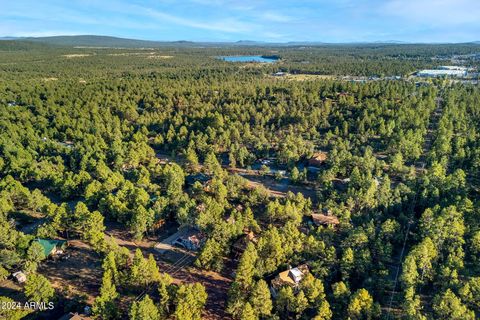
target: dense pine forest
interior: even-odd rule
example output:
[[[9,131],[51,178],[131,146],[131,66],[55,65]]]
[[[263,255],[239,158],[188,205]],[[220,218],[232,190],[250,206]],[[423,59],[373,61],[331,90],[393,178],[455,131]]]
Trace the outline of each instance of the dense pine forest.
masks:
[[[480,66],[480,45],[410,45],[386,44],[302,46],[192,46],[172,45],[156,48],[65,47],[25,41],[0,41],[0,319],[56,319],[71,312],[97,319],[472,319],[480,318],[480,86],[444,78],[419,79],[412,76],[416,70],[452,64],[451,58],[474,70]],[[279,57],[276,63],[230,63],[215,58],[228,55],[258,55]],[[190,234],[186,242],[158,249],[172,234]],[[45,244],[59,245],[65,243],[54,255]],[[24,302],[37,302],[37,308],[25,308]]]

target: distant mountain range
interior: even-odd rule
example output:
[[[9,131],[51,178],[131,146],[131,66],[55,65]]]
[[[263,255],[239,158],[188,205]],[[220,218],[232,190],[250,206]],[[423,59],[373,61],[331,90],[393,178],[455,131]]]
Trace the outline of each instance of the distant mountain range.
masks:
[[[166,44],[164,42],[130,39],[107,36],[87,35],[77,35],[75,36],[61,36],[39,37],[32,37],[10,38],[10,40],[23,41],[46,43],[48,44],[62,46],[75,46],[98,47],[148,47],[159,47]],[[184,43],[186,42],[180,41],[178,43]]]
[[[73,36],[60,36],[38,37],[6,37],[0,38],[0,40],[4,40],[25,41],[64,46],[106,47],[119,47],[134,48],[145,47],[152,48],[170,46],[203,47],[226,46],[304,46],[323,45],[323,42],[290,42],[278,43],[259,41],[245,40],[241,40],[234,42],[195,42],[182,40],[176,41],[158,41],[131,39],[108,36],[88,35],[77,35]]]
[[[205,42],[179,41],[154,41],[122,38],[109,36],[87,35],[76,35],[72,36],[61,36],[39,37],[0,37],[0,40],[21,41],[34,42],[62,46],[109,47],[140,48],[155,48],[169,46],[202,47],[229,46],[310,46],[329,45],[329,43],[321,42],[294,42],[296,41],[289,42],[277,43],[257,41],[247,40],[242,40],[235,42]],[[392,40],[387,41],[363,42],[348,43],[344,44],[409,44],[406,42]],[[469,42],[475,44],[480,44],[480,41]]]

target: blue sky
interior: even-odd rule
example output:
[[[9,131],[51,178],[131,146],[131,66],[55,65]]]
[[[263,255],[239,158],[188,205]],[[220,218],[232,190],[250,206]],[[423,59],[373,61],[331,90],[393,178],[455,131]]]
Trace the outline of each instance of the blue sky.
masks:
[[[247,40],[284,42],[291,41],[355,42],[360,41],[380,41],[395,40],[413,42],[460,42],[480,40],[480,0],[278,0],[274,1],[258,0],[143,0],[0,0],[0,36],[41,36],[86,34],[107,35],[131,38],[154,40],[230,41]]]

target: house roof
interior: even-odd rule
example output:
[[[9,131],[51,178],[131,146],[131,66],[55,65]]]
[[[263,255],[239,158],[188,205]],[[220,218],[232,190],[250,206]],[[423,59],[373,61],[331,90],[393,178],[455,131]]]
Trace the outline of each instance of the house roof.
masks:
[[[203,184],[207,182],[211,179],[209,176],[202,173],[200,173],[196,174],[190,175],[186,177],[186,182],[189,184],[193,184],[197,181]]]
[[[294,278],[294,280],[297,279],[301,279],[303,277],[303,273],[297,268],[294,268],[290,269],[290,271]]]
[[[242,253],[246,250],[247,246],[250,241],[256,242],[256,238],[254,233],[251,231],[242,235],[234,242],[232,246],[234,250],[240,253]]]
[[[311,218],[312,216],[313,223],[318,226],[321,225],[338,225],[339,223],[339,221],[337,217],[336,216],[320,214],[318,213],[312,213]]]
[[[312,157],[308,160],[308,164],[312,166],[319,165],[321,165],[327,158],[328,157],[326,152],[315,152]]]
[[[74,313],[70,312],[70,313],[64,315],[57,320],[91,320],[92,318],[85,316],[77,314],[79,313]]]
[[[25,273],[21,271],[18,271],[12,274],[12,276],[19,282],[23,282],[27,280],[27,277]]]
[[[49,256],[54,250],[54,249],[58,247],[62,248],[66,245],[66,241],[64,240],[44,239],[37,239],[33,241],[36,241],[43,247],[45,256]]]
[[[286,285],[296,286],[301,280],[304,276],[305,274],[309,272],[308,266],[305,263],[294,268],[289,269],[279,273],[276,278],[272,280],[272,286],[277,288]]]
[[[290,270],[286,270],[286,271],[281,272],[278,274],[278,278],[280,281],[279,285],[280,284],[290,284],[294,285],[296,284],[294,280],[289,276],[290,272]]]

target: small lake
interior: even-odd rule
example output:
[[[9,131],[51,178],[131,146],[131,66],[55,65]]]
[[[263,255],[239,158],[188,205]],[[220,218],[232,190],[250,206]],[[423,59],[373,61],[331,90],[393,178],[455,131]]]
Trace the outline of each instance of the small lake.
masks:
[[[273,63],[279,60],[279,58],[274,56],[220,56],[216,58],[229,62],[252,62],[269,63]]]

